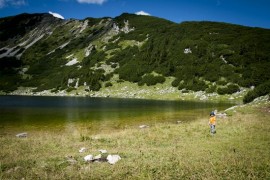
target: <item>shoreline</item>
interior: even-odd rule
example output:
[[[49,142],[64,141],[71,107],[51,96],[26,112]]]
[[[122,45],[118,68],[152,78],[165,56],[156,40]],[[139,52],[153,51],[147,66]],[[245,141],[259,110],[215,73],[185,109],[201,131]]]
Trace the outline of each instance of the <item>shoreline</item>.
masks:
[[[242,100],[244,96],[247,92],[247,89],[243,89],[239,92],[233,93],[235,94],[220,95],[216,93],[207,93],[204,91],[200,91],[194,92],[192,91],[185,93],[178,89],[173,87],[148,87],[128,86],[125,86],[118,87],[111,87],[103,88],[99,91],[84,91],[84,87],[80,87],[77,89],[70,92],[64,90],[57,92],[52,92],[52,90],[46,90],[39,92],[33,92],[34,88],[20,87],[16,90],[12,92],[7,93],[0,91],[0,95],[31,96],[45,96],[68,97],[88,97],[111,98],[123,98],[153,100],[165,100],[176,101],[180,100],[187,101],[215,102],[229,102],[239,104],[243,104]]]

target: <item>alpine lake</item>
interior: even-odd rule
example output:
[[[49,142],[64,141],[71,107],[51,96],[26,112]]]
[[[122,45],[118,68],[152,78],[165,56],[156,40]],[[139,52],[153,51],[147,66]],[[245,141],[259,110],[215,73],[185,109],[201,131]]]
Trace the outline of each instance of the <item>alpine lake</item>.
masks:
[[[207,124],[210,112],[214,110],[222,111],[234,105],[233,103],[227,102],[223,102],[177,101],[130,99],[108,98],[76,97],[67,97],[23,96],[0,96],[0,135],[21,133],[22,132],[41,131],[48,132],[52,131],[59,132],[71,132],[85,130],[91,133],[95,134],[108,131],[119,130],[132,127],[139,128],[140,125],[146,125],[150,126],[156,123],[184,123],[195,120],[199,118],[205,118],[206,124]]]

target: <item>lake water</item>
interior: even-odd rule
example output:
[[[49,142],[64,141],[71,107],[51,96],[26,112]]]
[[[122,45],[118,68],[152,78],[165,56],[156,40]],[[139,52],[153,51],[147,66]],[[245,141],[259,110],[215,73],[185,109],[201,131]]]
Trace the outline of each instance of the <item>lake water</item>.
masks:
[[[214,103],[178,101],[164,101],[150,100],[128,99],[104,98],[76,97],[48,97],[26,96],[0,96],[0,131],[5,132],[14,132],[42,130],[47,131],[71,131],[81,129],[86,129],[94,133],[104,131],[108,131],[116,129],[123,129],[128,127],[137,126],[144,124],[151,125],[162,122],[167,122],[176,123],[176,121],[190,121],[195,120],[198,118],[205,118],[207,122],[210,111],[217,109],[217,110],[221,111],[233,105],[228,103]]]

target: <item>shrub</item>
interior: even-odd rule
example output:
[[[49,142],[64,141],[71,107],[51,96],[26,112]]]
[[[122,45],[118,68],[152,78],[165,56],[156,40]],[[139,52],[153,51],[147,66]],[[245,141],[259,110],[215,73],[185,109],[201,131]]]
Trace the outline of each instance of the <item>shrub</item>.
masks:
[[[180,79],[177,78],[173,81],[172,81],[171,85],[174,87],[178,87],[180,82]]]
[[[218,84],[216,85],[220,85],[223,86],[227,84],[228,83],[224,80],[220,80],[216,82]]]
[[[226,87],[221,87],[217,89],[218,94],[222,95],[227,94],[232,94],[240,90],[239,86],[235,84],[231,84]]]
[[[198,91],[202,90],[202,91],[206,89],[208,87],[205,83],[204,81],[196,79],[195,79],[188,81],[186,87],[188,90]]]
[[[184,83],[180,83],[178,87],[178,90],[181,90],[185,88],[186,86],[185,87]]]
[[[249,91],[245,96],[243,100],[244,103],[248,103],[254,100],[255,98],[269,94],[270,94],[270,81],[268,81],[258,86],[253,90]]]
[[[217,86],[216,85],[212,85],[210,86],[206,89],[206,93],[212,93],[216,92]]]
[[[144,76],[143,75],[142,81],[141,79],[140,83],[137,84],[141,85],[146,84],[147,86],[156,85],[157,83],[161,83],[165,82],[166,78],[165,80],[165,77],[161,76],[155,76],[151,74],[149,74]]]
[[[101,87],[101,85],[99,81],[92,81],[90,85],[90,90],[97,91],[99,91]]]
[[[73,87],[69,87],[66,91],[66,92],[70,92],[74,90],[75,90],[77,89]]]
[[[105,85],[105,87],[110,87],[114,85],[110,82],[106,82]]]

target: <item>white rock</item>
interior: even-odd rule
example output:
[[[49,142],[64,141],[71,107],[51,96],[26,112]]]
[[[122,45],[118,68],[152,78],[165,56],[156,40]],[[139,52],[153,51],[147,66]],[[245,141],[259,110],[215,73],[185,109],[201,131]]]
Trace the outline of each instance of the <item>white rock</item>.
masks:
[[[74,55],[72,54],[66,57],[66,59],[68,59],[72,57]]]
[[[101,159],[102,155],[100,154],[96,156],[95,155],[94,160],[98,160]]]
[[[184,48],[184,53],[187,54],[192,53],[192,52],[190,48],[186,48],[185,50]]]
[[[83,147],[78,151],[81,153],[85,152],[87,150],[85,149],[87,148]]]
[[[93,155],[90,154],[90,155],[85,156],[84,159],[86,162],[93,161],[94,160]]]
[[[60,46],[59,45],[59,49],[62,49],[67,46],[70,42],[71,41],[69,41],[65,43]]]
[[[27,133],[25,131],[24,133],[20,133],[16,135],[16,137],[23,138],[23,137],[27,137]]]
[[[147,125],[141,125],[138,127],[142,129],[145,128],[149,128],[149,126]]]
[[[105,150],[102,149],[98,151],[103,154],[107,153],[107,150]]]
[[[68,66],[71,66],[78,63],[77,58],[75,58],[64,65]]]
[[[107,159],[110,164],[114,164],[120,160],[122,158],[118,155],[109,155],[108,154]]]

